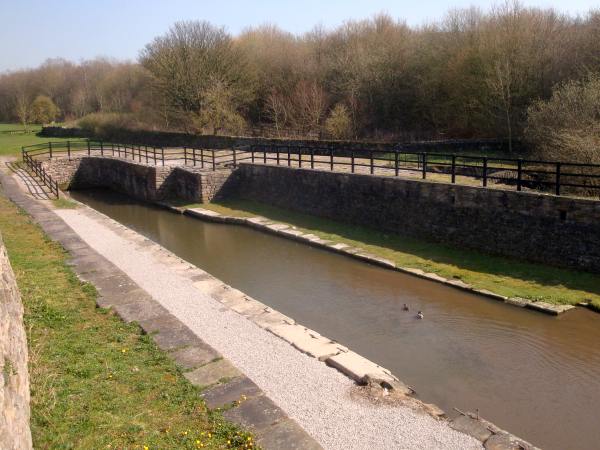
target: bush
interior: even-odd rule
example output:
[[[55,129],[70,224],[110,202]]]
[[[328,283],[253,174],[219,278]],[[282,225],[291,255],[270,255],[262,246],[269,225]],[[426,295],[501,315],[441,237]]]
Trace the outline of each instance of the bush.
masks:
[[[331,111],[329,116],[325,122],[325,129],[328,135],[335,139],[347,139],[351,137],[352,133],[352,121],[348,109],[342,104],[337,104]]]
[[[132,129],[139,128],[139,123],[134,116],[130,114],[114,113],[93,113],[85,116],[78,120],[77,126],[93,136],[100,137],[109,136],[123,129]]]
[[[529,143],[533,145],[536,156],[542,159],[557,160],[584,163],[600,163],[600,74],[589,74],[585,79],[578,81],[571,81],[556,87],[553,91],[552,97],[546,101],[537,101],[528,110],[528,119],[526,131],[526,137]]]

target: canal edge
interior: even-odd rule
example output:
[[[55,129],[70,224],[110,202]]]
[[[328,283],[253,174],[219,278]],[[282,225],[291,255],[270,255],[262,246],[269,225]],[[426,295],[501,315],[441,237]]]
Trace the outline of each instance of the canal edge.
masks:
[[[198,219],[211,222],[246,226],[264,232],[282,237],[287,239],[296,241],[365,262],[377,266],[448,286],[452,288],[467,292],[505,303],[505,304],[544,313],[548,315],[559,316],[577,307],[573,305],[556,305],[541,301],[534,301],[518,297],[509,297],[498,294],[485,289],[478,289],[459,280],[452,280],[430,272],[426,272],[420,269],[398,266],[392,261],[369,253],[361,249],[346,244],[323,239],[313,234],[301,232],[291,225],[275,221],[259,216],[247,218],[225,215],[214,211],[201,208],[181,208],[157,201],[157,205],[178,214],[183,214]]]

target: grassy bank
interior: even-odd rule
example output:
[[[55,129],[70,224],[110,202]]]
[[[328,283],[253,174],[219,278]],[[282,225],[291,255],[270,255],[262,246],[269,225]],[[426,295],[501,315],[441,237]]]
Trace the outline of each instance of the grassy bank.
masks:
[[[23,299],[30,354],[32,429],[35,449],[96,449],[248,448],[248,436],[223,421],[219,413],[209,412],[199,397],[199,390],[188,382],[177,368],[147,335],[143,335],[137,325],[124,323],[108,310],[95,308],[96,292],[91,285],[81,283],[65,263],[66,254],[59,245],[47,239],[31,219],[0,194],[0,227]]]
[[[22,134],[14,134],[6,133],[6,131],[19,130],[23,130],[23,126],[20,124],[0,124],[0,156],[15,156],[21,154],[21,147],[31,145],[48,142],[48,141],[57,142],[61,142],[69,140],[74,141],[81,140],[76,138],[50,138],[37,136],[37,133],[42,130],[40,125],[28,125],[28,129],[30,132]]]
[[[214,203],[201,205],[201,207],[232,216],[263,216],[272,220],[292,225],[303,231],[310,232],[322,238],[362,248],[369,252],[393,261],[400,266],[420,269],[438,274],[446,278],[459,279],[477,288],[512,297],[521,297],[534,300],[541,300],[557,304],[575,304],[588,301],[595,309],[600,310],[600,276],[593,274],[529,263],[502,257],[487,255],[479,252],[451,247],[359,226],[355,226],[290,211],[255,202],[237,199]]]

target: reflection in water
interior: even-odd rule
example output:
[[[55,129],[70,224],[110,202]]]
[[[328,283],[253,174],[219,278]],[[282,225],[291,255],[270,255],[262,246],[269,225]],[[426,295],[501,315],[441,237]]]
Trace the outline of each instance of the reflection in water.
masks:
[[[422,400],[436,403],[448,412],[454,407],[473,411],[478,408],[482,416],[546,449],[597,449],[600,438],[598,411],[600,400],[600,315],[579,309],[557,318],[505,305],[414,277],[383,269],[298,243],[238,226],[210,224],[137,203],[129,198],[104,191],[73,192],[74,197],[143,234],[222,280],[389,369],[416,389]],[[424,310],[426,320],[414,320],[417,310]],[[411,312],[402,311],[403,303],[410,305]]]

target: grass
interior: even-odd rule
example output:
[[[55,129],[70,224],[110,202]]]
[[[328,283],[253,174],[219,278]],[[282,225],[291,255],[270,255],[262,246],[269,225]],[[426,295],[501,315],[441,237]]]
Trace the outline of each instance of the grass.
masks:
[[[232,199],[215,203],[189,206],[198,206],[228,215],[244,217],[260,215],[272,220],[292,225],[303,231],[312,233],[322,238],[362,248],[369,252],[390,260],[403,267],[417,268],[434,273],[449,279],[459,279],[479,289],[485,289],[505,296],[519,297],[558,304],[576,304],[587,301],[595,310],[600,310],[600,276],[595,274],[551,267],[449,246],[376,230],[367,227],[355,226],[270,206],[261,203],[238,199]]]
[[[143,449],[246,448],[250,436],[224,421],[219,411],[208,411],[199,395],[200,391],[186,380],[176,366],[137,325],[124,323],[109,310],[95,308],[96,292],[92,285],[81,283],[65,263],[66,253],[58,244],[50,241],[29,217],[0,194],[0,227],[23,299],[30,357],[32,431],[35,449]]]
[[[28,129],[33,131],[32,133],[20,134],[12,134],[2,133],[2,131],[15,130],[22,130],[23,126],[20,124],[0,124],[0,156],[16,156],[20,155],[21,147],[31,145],[48,142],[49,141],[56,142],[75,141],[82,140],[75,138],[50,138],[37,136],[37,133],[42,130],[40,125],[28,125]]]

